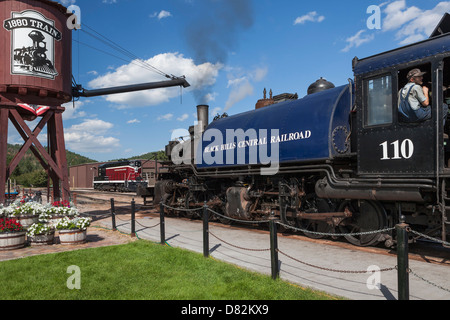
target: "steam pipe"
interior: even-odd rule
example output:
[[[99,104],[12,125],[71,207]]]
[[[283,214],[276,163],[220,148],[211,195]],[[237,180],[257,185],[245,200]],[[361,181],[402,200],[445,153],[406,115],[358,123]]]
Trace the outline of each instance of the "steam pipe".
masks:
[[[88,90],[85,89],[80,86],[73,87],[72,93],[73,97],[93,97],[107,95],[123,93],[162,88],[181,86],[185,88],[190,87],[190,85],[185,78],[177,78],[170,80],[166,81],[146,83],[116,87],[100,89]]]

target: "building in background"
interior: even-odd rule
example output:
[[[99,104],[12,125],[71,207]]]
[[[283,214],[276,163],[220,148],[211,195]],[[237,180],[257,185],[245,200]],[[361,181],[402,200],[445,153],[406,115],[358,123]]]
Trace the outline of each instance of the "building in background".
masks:
[[[95,177],[98,177],[98,167],[109,162],[99,162],[97,163],[91,163],[73,166],[69,167],[69,181],[71,189],[94,189],[93,182]],[[154,184],[156,178],[155,169],[155,160],[139,160],[142,161],[142,176],[143,180],[151,182],[151,184]],[[160,164],[158,162],[158,168],[160,168]]]

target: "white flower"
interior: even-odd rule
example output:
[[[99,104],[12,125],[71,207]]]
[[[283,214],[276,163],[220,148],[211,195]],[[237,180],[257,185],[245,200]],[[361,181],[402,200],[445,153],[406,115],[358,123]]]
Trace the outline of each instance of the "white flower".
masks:
[[[32,237],[32,236],[49,234],[50,233],[54,230],[53,229],[50,225],[41,223],[38,223],[34,224],[28,228],[27,235]]]

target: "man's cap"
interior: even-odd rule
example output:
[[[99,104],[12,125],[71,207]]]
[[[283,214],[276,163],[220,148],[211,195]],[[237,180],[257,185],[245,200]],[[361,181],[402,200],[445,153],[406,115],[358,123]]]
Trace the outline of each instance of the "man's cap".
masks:
[[[427,73],[425,72],[421,72],[421,70],[416,68],[412,70],[408,73],[407,78],[410,79],[413,77],[418,77],[422,76]]]

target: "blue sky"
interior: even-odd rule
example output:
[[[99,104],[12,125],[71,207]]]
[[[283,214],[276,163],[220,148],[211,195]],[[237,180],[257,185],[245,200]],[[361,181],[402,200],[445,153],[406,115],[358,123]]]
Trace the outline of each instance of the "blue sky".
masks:
[[[177,129],[185,129],[194,124],[196,105],[205,102],[210,105],[211,115],[226,112],[231,115],[254,109],[256,101],[262,98],[264,88],[272,89],[275,95],[287,92],[304,96],[309,85],[322,76],[336,85],[345,84],[352,75],[352,59],[356,56],[362,58],[427,38],[445,12],[450,11],[450,1],[427,0],[371,1],[352,0],[338,1],[236,0],[65,0],[60,2],[66,5],[75,4],[81,9],[82,30],[73,31],[73,76],[87,89],[166,80],[160,75],[140,66],[138,62],[112,49],[90,35],[95,31],[118,44],[149,64],[168,74],[179,76],[185,75],[192,86],[181,93],[179,88],[147,91],[131,94],[92,98],[81,98],[74,106],[68,103],[64,118],[66,148],[99,161],[130,157],[152,151],[162,150]],[[372,5],[379,6],[381,14],[381,29],[368,29],[367,20],[373,15],[366,10]]]

